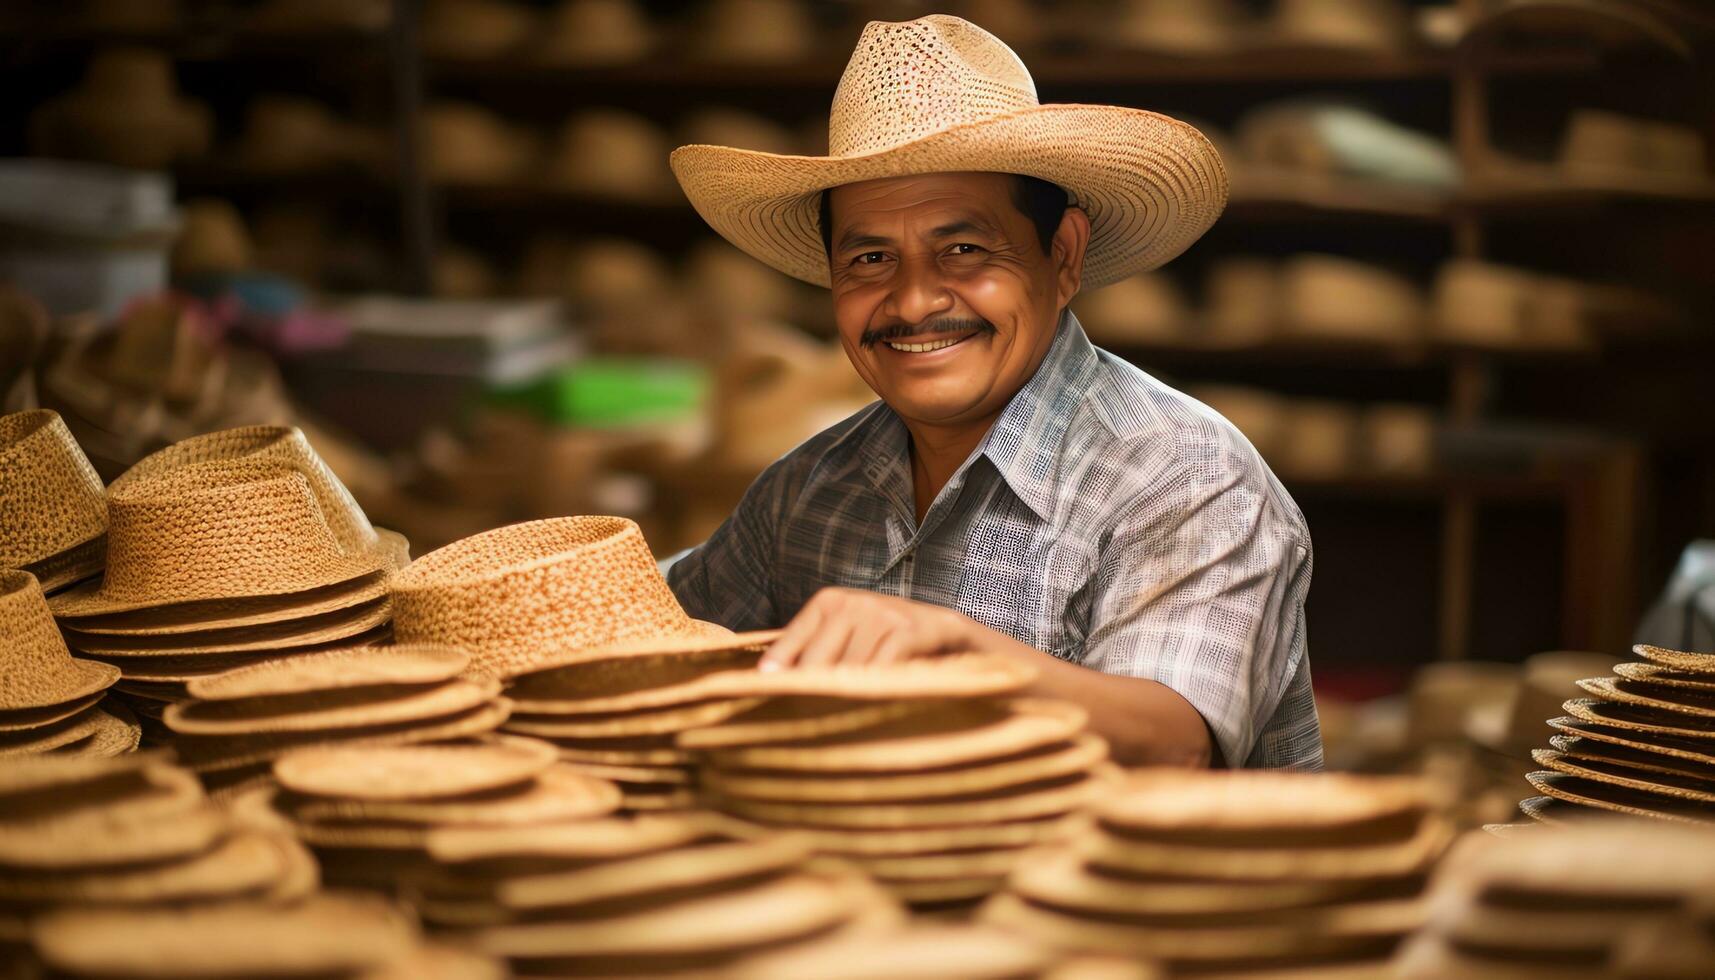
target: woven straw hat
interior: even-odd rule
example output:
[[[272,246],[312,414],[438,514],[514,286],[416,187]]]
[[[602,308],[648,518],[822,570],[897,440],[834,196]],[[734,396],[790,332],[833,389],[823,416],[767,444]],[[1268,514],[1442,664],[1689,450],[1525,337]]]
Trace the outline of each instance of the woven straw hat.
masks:
[[[314,485],[297,467],[279,460],[251,459],[194,463],[160,475],[116,485],[109,493],[108,563],[103,578],[54,597],[50,604],[57,616],[97,615],[186,602],[288,594],[332,585],[379,572],[387,563],[379,551],[351,552],[344,547],[316,497]]]
[[[827,257],[819,229],[820,191],[844,184],[905,175],[966,171],[1016,173],[1048,180],[1066,189],[1091,218],[1092,232],[1084,267],[1084,288],[1091,289],[1161,265],[1179,254],[1213,224],[1226,202],[1228,178],[1217,151],[1194,127],[1159,114],[1125,107],[1039,104],[1032,79],[1018,56],[987,31],[953,16],[933,15],[905,23],[872,22],[866,27],[836,92],[830,115],[829,157],[785,156],[707,144],[680,147],[670,161],[689,200],[714,229],[747,253],[788,274],[819,286],[830,285]]]
[[[1680,671],[1691,673],[1715,675],[1715,653],[1697,653],[1678,651],[1645,644],[1640,644],[1634,647],[1634,653],[1646,661]]]
[[[473,651],[472,669],[507,676],[529,671],[550,651],[593,648],[630,641],[706,634],[678,605],[635,522],[615,517],[575,517],[543,520],[502,527],[458,541],[419,558],[391,579],[395,634],[399,640],[447,643]]]
[[[1565,716],[1548,719],[1547,724],[1564,735],[1551,738],[1568,737],[1661,756],[1715,766],[1715,744],[1687,739],[1676,740],[1658,737],[1647,741],[1638,733],[1611,725]]]
[[[499,692],[499,682],[491,677],[471,680],[453,679],[435,685],[352,689],[340,692],[318,691],[303,694],[212,702],[189,701],[169,705],[162,714],[162,721],[176,733],[204,735],[239,735],[278,732],[304,732],[414,722],[470,710],[492,701]]]
[[[453,679],[468,664],[469,655],[461,650],[428,644],[409,644],[392,646],[339,649],[281,660],[274,660],[194,680],[187,685],[190,694],[207,702],[305,693],[377,685],[413,685],[430,684]]]
[[[109,688],[121,674],[117,666],[72,658],[52,616],[35,577],[25,571],[0,571],[0,691],[0,720],[10,719],[12,713],[73,702]],[[43,725],[60,720],[50,716],[43,720]]]
[[[107,512],[101,480],[59,415],[51,410],[33,410],[0,416],[0,568],[25,568],[39,573],[44,589],[52,590],[100,571],[102,558],[99,541],[107,526]]]
[[[529,739],[503,738],[474,744],[380,748],[327,747],[293,752],[275,763],[275,773],[281,784],[296,792],[317,796],[376,801],[425,800],[462,795],[517,784],[534,778],[556,763],[552,747]]]

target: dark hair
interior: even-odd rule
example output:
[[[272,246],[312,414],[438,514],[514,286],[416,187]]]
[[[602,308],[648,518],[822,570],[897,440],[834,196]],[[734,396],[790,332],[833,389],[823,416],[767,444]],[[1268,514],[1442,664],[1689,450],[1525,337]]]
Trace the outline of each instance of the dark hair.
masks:
[[[1036,177],[1015,174],[1011,199],[1016,208],[1033,223],[1043,254],[1048,254],[1069,202],[1068,194],[1057,185]],[[826,253],[832,258],[832,231],[830,191],[823,190],[820,202],[820,227]]]

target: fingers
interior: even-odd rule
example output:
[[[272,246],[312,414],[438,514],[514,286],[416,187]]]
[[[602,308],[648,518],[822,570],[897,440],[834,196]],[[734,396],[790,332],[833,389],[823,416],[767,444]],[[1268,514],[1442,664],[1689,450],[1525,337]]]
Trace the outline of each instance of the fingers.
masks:
[[[757,665],[759,670],[768,671],[784,669],[796,665],[806,645],[815,637],[823,618],[821,609],[814,599],[795,616],[765,653]]]
[[[850,617],[836,615],[825,617],[821,627],[806,645],[797,659],[796,666],[805,668],[824,667],[847,662],[846,655],[853,632],[853,623]]]

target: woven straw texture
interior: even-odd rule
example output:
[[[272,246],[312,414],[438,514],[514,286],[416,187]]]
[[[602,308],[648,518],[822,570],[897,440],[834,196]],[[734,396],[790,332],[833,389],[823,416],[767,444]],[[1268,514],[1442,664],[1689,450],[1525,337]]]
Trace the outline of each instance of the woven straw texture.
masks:
[[[708,145],[684,146],[672,153],[671,165],[691,203],[713,228],[744,251],[781,271],[816,285],[829,286],[828,260],[819,229],[819,191],[865,180],[929,173],[975,171],[1024,174],[1048,180],[1068,190],[1093,226],[1083,272],[1084,288],[1093,289],[1163,264],[1182,252],[1215,222],[1226,203],[1228,178],[1217,150],[1196,128],[1156,113],[1131,108],[1069,104],[1040,105],[1033,81],[1017,55],[992,34],[956,17],[934,15],[904,23],[871,22],[865,29],[837,88],[830,114],[829,157],[792,156]]]
[[[183,602],[285,594],[319,588],[373,573],[383,567],[379,555],[344,552],[329,526],[306,478],[292,466],[274,461],[244,460],[191,464],[155,478],[137,481],[109,493],[108,569],[100,582],[56,595],[51,604],[57,616],[95,615]]]
[[[692,634],[695,629],[664,580],[635,522],[616,517],[572,517],[516,524],[469,537],[425,555],[393,577],[394,629],[399,641],[445,643],[473,650],[472,670],[507,676],[529,671],[544,650],[599,646],[654,637]]]
[[[118,679],[121,670],[111,665],[73,659],[55,623],[34,576],[22,571],[0,571],[0,711],[27,710],[65,703],[106,689]]]
[[[48,410],[30,410],[0,417],[0,567],[15,568],[49,559],[99,537],[107,527],[107,511],[100,478],[58,414]]]
[[[402,684],[429,684],[453,678],[468,664],[469,655],[460,649],[420,644],[383,647],[342,648],[319,653],[261,663],[208,677],[197,678],[188,684],[189,694],[204,700],[229,700],[371,686]]]
[[[351,553],[376,549],[380,538],[351,494],[320,458],[301,431],[295,427],[262,425],[231,429],[183,440],[143,458],[113,481],[114,492],[197,463],[243,459],[274,460],[288,465],[304,475],[326,520],[342,550]]]
[[[388,572],[382,571],[331,586],[276,596],[180,603],[114,614],[68,617],[67,627],[90,633],[120,636],[156,636],[199,632],[204,630],[252,627],[297,620],[366,604],[387,594],[385,578]]]

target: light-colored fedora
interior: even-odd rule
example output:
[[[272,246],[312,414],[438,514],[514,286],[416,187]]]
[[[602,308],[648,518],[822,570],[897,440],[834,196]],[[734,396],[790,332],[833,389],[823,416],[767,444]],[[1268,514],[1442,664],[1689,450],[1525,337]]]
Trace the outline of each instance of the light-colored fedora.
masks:
[[[1092,289],[1163,264],[1179,254],[1212,225],[1225,205],[1228,178],[1218,153],[1196,128],[1157,113],[1122,107],[1039,103],[1034,83],[1018,55],[980,27],[951,16],[933,15],[905,23],[872,22],[865,28],[833,99],[828,157],[786,156],[721,146],[693,145],[676,149],[670,163],[692,205],[713,228],[746,252],[790,275],[822,287],[829,284],[828,262],[819,227],[819,194],[830,187],[868,180],[930,173],[969,171],[1013,173],[1042,178],[1066,189],[1091,219],[1092,233],[1084,267],[1083,288]]]
[[[635,522],[615,517],[571,517],[529,522],[498,528],[453,543],[421,557],[390,579],[396,637],[401,641],[426,641],[460,646],[473,652],[473,669],[506,676],[527,672],[552,653],[569,649],[589,649],[630,641],[708,635],[709,628],[692,620],[677,603]]]
[[[24,571],[0,571],[0,693],[0,721],[19,713],[83,700],[110,687],[121,676],[118,666],[73,658],[55,623],[35,577]],[[62,719],[50,716],[41,722],[45,725]]]
[[[56,616],[89,616],[204,600],[283,595],[337,584],[380,572],[389,562],[379,550],[353,552],[344,547],[317,499],[312,482],[296,467],[281,460],[243,459],[194,463],[113,489],[109,494],[108,562],[103,579],[60,593],[49,602]]]
[[[22,568],[36,573],[44,589],[51,591],[101,571],[107,512],[101,480],[60,416],[51,410],[36,409],[0,416],[0,568]]]

